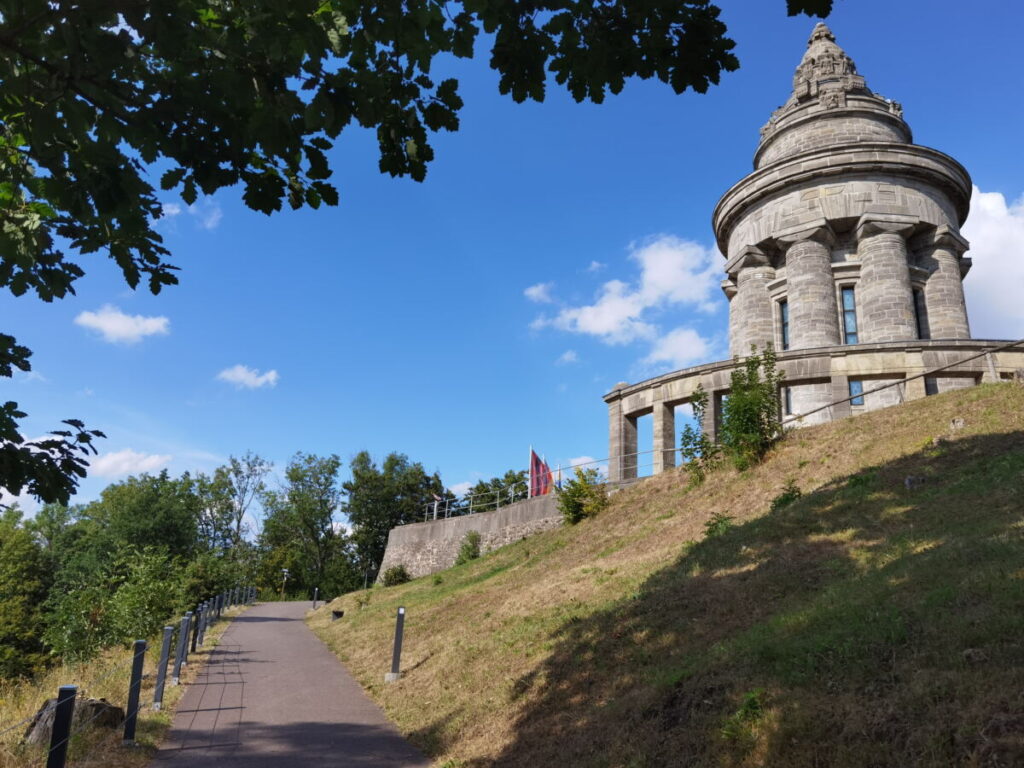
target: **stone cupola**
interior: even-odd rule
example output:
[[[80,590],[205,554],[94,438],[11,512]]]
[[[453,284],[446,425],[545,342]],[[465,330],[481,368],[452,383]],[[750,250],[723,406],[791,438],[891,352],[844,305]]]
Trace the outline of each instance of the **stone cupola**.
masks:
[[[770,344],[780,351],[840,347],[856,344],[970,337],[961,281],[970,264],[959,228],[967,216],[971,186],[967,171],[949,155],[914,144],[900,105],[873,93],[825,24],[816,25],[794,76],[792,94],[762,129],[753,172],[730,189],[719,202],[712,219],[717,241],[726,259],[723,289],[730,300],[730,352],[736,357]],[[794,391],[795,407],[810,409],[826,392]]]
[[[883,98],[869,90],[851,58],[836,44],[834,35],[824,23],[818,23],[812,32],[807,49],[794,74],[792,94],[783,106],[779,107],[761,129],[761,141],[754,158],[755,168],[809,150],[841,143],[879,141],[909,144],[913,140],[910,128],[902,118],[902,108],[898,103]]]

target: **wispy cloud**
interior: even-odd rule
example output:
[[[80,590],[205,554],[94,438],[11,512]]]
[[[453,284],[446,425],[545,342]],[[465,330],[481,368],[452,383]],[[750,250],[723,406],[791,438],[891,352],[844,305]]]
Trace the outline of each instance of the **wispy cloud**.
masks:
[[[556,360],[556,364],[561,365],[566,365],[575,363],[579,361],[578,355],[575,351],[570,349],[562,353]]]
[[[457,496],[461,497],[469,491],[473,486],[475,484],[469,481],[465,481],[448,486],[448,490]]]
[[[176,202],[169,202],[161,203],[162,213],[163,218],[172,219],[186,213],[192,217],[198,227],[207,230],[216,229],[223,217],[223,211],[219,203],[212,197],[202,197],[195,204],[184,206]]]
[[[101,477],[112,478],[154,471],[166,467],[173,457],[169,455],[139,453],[129,448],[120,451],[104,453],[93,459],[90,463],[91,474]]]
[[[672,369],[677,369],[704,362],[710,361],[713,349],[711,343],[694,330],[690,328],[680,327],[659,338],[653,343],[651,351],[643,361],[649,365],[656,367],[668,367]]]
[[[531,301],[537,303],[552,303],[553,299],[551,295],[551,291],[554,286],[553,282],[540,283],[530,286],[524,290],[524,295]]]
[[[996,338],[1017,339],[1024,336],[1024,304],[1020,301],[1019,290],[1024,284],[1024,259],[1021,254],[1024,243],[1024,195],[1010,203],[1000,192],[983,192],[975,186],[972,193],[971,212],[962,231],[972,245],[967,255],[973,258],[973,267],[964,281],[964,287],[973,336],[977,338]]]
[[[128,315],[115,306],[107,304],[97,311],[84,311],[77,316],[74,321],[77,325],[99,332],[104,340],[113,343],[135,344],[147,336],[169,334],[169,318],[161,316]]]
[[[606,264],[596,260],[592,260],[585,271],[593,273],[597,272],[605,268]]]
[[[233,384],[239,389],[255,389],[265,387],[275,387],[279,379],[279,373],[274,369],[261,373],[256,369],[250,368],[244,365],[239,364],[220,371],[215,378]]]

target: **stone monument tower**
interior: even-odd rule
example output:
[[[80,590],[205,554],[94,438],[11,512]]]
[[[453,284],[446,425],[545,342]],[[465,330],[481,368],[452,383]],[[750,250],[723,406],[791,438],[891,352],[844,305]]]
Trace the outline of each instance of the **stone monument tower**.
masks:
[[[786,380],[781,396],[784,414],[804,426],[987,380],[1007,378],[1024,363],[1024,350],[997,350],[999,342],[971,340],[962,282],[971,265],[960,229],[968,214],[972,181],[963,166],[944,153],[915,144],[899,104],[873,93],[825,24],[817,24],[794,76],[792,94],[762,129],[752,172],[726,192],[714,210],[713,227],[728,278],[721,283],[730,303],[730,354],[735,358],[772,344]],[[713,396],[717,412],[728,389],[733,360],[677,371],[639,384],[620,384],[605,397],[610,417],[610,478],[629,479],[637,475],[636,418],[653,413],[655,473],[675,463],[674,410],[700,385]],[[710,413],[704,430],[715,435],[717,413]]]

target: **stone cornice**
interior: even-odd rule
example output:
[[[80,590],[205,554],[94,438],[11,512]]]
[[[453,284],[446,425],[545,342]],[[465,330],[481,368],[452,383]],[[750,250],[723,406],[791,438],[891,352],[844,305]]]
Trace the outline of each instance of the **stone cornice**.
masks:
[[[861,216],[855,228],[857,242],[879,234],[897,234],[907,238],[921,222],[917,217],[903,214],[887,213],[877,213],[868,211]]]
[[[838,178],[878,173],[921,179],[947,192],[955,206],[960,225],[965,220],[969,209],[971,179],[966,170],[953,158],[937,150],[917,145],[889,143],[860,143],[824,148],[786,158],[755,171],[730,188],[718,202],[712,217],[712,224],[720,250],[727,255],[729,234],[747,209],[756,203],[805,182],[820,180],[824,183],[835,184]]]

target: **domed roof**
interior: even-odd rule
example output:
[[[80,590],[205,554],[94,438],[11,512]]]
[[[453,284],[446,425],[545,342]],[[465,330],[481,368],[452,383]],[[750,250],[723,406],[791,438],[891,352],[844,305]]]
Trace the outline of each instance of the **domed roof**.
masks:
[[[756,167],[814,149],[847,143],[872,141],[910,143],[912,139],[910,129],[903,120],[901,106],[872,92],[850,57],[837,43],[834,35],[827,25],[819,22],[814,28],[808,41],[808,46],[794,74],[792,93],[786,103],[776,110],[761,131],[761,141],[755,156]],[[842,126],[823,128],[821,121],[843,119]]]

